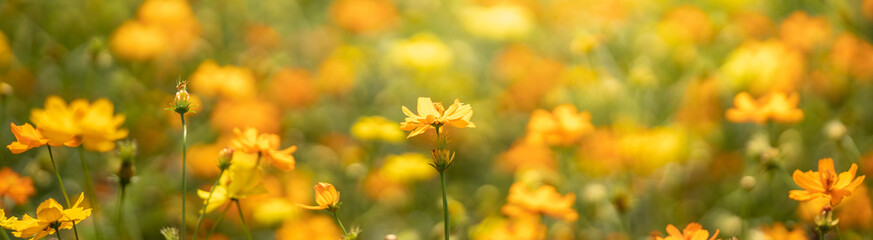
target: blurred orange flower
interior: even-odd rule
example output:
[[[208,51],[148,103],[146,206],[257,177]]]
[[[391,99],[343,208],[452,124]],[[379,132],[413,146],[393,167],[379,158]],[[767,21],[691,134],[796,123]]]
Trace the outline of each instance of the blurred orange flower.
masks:
[[[228,135],[233,133],[233,129],[242,126],[255,128],[263,132],[275,133],[281,131],[281,109],[272,102],[261,99],[243,99],[239,100],[222,100],[215,104],[209,121],[212,125],[220,130],[221,135]]]
[[[187,1],[181,0],[148,0],[143,2],[138,11],[137,19],[128,20],[117,29],[110,39],[110,48],[121,58],[135,60],[151,60],[168,53],[173,57],[186,56],[192,51],[200,32],[200,26]]]
[[[257,129],[249,127],[243,131],[238,128],[234,128],[235,138],[231,141],[231,145],[234,150],[246,153],[257,154],[266,158],[271,164],[280,169],[286,171],[295,169],[295,160],[292,154],[297,151],[297,147],[293,145],[283,150],[279,150],[280,142],[279,136],[275,134],[265,133],[259,134]]]
[[[48,140],[44,138],[40,132],[36,130],[33,126],[28,123],[23,124],[25,125],[18,126],[13,123],[10,123],[10,128],[16,139],[16,141],[9,144],[7,147],[12,153],[17,154],[21,153],[30,149],[42,146],[46,144]]]
[[[538,109],[533,112],[527,127],[527,132],[526,141],[530,143],[566,146],[574,144],[585,134],[593,131],[593,127],[591,123],[591,115],[586,111],[579,112],[574,105],[568,104],[563,104],[556,107],[551,113],[546,110]]]
[[[300,204],[297,204],[299,207],[312,210],[335,210],[339,205],[340,198],[340,194],[332,184],[323,182],[319,182],[314,186],[315,194],[315,199],[317,206],[312,206]]]
[[[232,99],[241,99],[250,98],[254,96],[256,92],[255,85],[256,80],[253,72],[247,68],[229,65],[225,66],[221,66],[212,60],[204,60],[190,77],[190,85],[192,92],[209,97],[219,96]]]
[[[785,225],[781,222],[777,222],[770,226],[761,226],[764,233],[769,239],[780,240],[807,240],[807,232],[800,226],[796,226],[789,232]]]
[[[330,17],[333,22],[343,29],[356,33],[371,33],[386,29],[397,19],[397,11],[391,0],[339,0],[331,3],[330,10]]]
[[[317,87],[310,73],[304,69],[283,68],[274,74],[269,84],[268,94],[270,98],[277,101],[281,106],[291,108],[303,108],[309,106],[317,101],[318,97]]]
[[[808,51],[825,42],[830,38],[830,25],[827,19],[821,16],[813,17],[808,16],[804,11],[796,11],[786,18],[783,22],[780,29],[779,34],[780,39],[788,45],[804,51]]]
[[[570,222],[575,222],[579,217],[577,212],[573,208],[575,200],[575,193],[570,193],[562,196],[553,186],[547,185],[540,186],[536,190],[532,191],[525,183],[517,182],[510,187],[509,194],[507,198],[507,204],[503,206],[502,210],[504,214],[514,217],[527,217],[532,215],[543,214]]]
[[[760,124],[766,123],[766,121],[771,120],[784,123],[792,123],[797,122],[803,119],[804,115],[802,110],[797,108],[799,101],[799,97],[797,93],[792,93],[790,96],[783,93],[771,93],[760,98],[756,101],[749,93],[741,92],[734,99],[734,107],[726,111],[725,117],[732,122],[754,122]]]
[[[755,95],[777,91],[788,92],[795,91],[803,78],[806,67],[806,57],[798,50],[777,39],[771,39],[766,41],[748,40],[731,52],[720,69],[720,76],[727,86],[737,91],[748,91]]]
[[[342,233],[332,218],[325,215],[316,215],[299,219],[286,221],[276,233],[276,239],[281,240],[336,240],[342,238]]]
[[[697,223],[689,223],[681,233],[674,225],[670,224],[666,227],[668,235],[667,237],[656,237],[656,240],[712,240],[716,239],[719,233],[719,229],[715,231],[715,232],[710,239],[708,230],[703,229],[701,225]]]
[[[830,52],[830,56],[831,62],[836,69],[856,78],[861,81],[868,82],[873,78],[873,45],[866,41],[850,33],[842,33],[834,42]]]
[[[450,126],[460,128],[475,128],[475,124],[470,121],[473,113],[472,108],[469,104],[463,104],[457,98],[454,102],[447,110],[439,102],[433,103],[430,98],[424,97],[419,97],[417,106],[418,114],[414,113],[404,106],[401,109],[406,116],[405,120],[400,125],[400,129],[412,132],[406,137],[409,138],[423,133],[429,129],[437,127]]]
[[[17,173],[8,167],[3,167],[0,171],[0,196],[8,196],[17,204],[21,205],[27,203],[28,199],[36,193],[34,188],[32,179],[29,177],[22,177]]]
[[[834,168],[833,160],[830,158],[825,158],[818,161],[818,171],[812,171],[802,172],[799,170],[795,170],[792,176],[794,181],[805,190],[790,190],[789,198],[800,201],[807,201],[819,198],[829,199],[832,207],[839,204],[845,196],[850,196],[863,182],[865,176],[855,177],[857,169],[857,164],[852,164],[849,171],[841,173],[837,175]]]

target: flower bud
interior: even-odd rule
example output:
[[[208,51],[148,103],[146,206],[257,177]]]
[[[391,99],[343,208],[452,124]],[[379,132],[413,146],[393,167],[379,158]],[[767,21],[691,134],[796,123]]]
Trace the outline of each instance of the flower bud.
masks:
[[[118,173],[119,181],[122,187],[128,185],[131,181],[131,180],[135,175],[135,167],[134,162],[137,149],[136,141],[132,140],[125,141],[119,142],[118,147],[118,153],[121,160],[121,165]]]
[[[190,96],[187,91],[187,86],[188,80],[180,80],[176,87],[177,92],[176,93],[170,109],[180,114],[184,114],[190,111],[192,104],[190,98]]]
[[[442,172],[449,168],[453,164],[455,153],[448,150],[442,149],[433,149],[432,152],[432,157],[433,161],[430,165],[435,168],[438,172]]]
[[[218,166],[221,171],[228,169],[231,164],[231,161],[233,157],[234,151],[231,147],[225,147],[220,151],[218,161]]]

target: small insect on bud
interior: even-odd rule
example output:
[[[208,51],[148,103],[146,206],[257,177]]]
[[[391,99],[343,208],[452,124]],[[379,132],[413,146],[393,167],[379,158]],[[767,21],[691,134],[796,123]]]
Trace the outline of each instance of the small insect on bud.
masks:
[[[192,104],[189,93],[187,91],[187,86],[188,80],[180,80],[176,87],[176,93],[173,101],[170,105],[172,106],[169,109],[174,111],[180,114],[184,114],[190,111]]]

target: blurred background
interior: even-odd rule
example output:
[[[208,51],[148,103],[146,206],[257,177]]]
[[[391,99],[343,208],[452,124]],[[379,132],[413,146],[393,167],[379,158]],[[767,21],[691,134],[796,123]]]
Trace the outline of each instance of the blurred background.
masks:
[[[318,181],[334,183],[343,196],[340,217],[348,227],[360,227],[362,239],[383,239],[390,233],[402,239],[437,239],[443,237],[439,175],[429,166],[433,132],[407,140],[397,124],[403,120],[402,105],[414,109],[420,95],[448,105],[456,98],[473,106],[475,129],[449,129],[450,147],[457,152],[454,166],[447,172],[452,235],[457,239],[640,239],[665,235],[665,226],[698,222],[711,232],[719,229],[721,238],[762,239],[799,228],[797,236],[814,237],[812,218],[820,208],[788,199],[788,190],[801,189],[790,179],[793,170],[815,170],[818,158],[833,158],[839,173],[857,162],[860,176],[873,174],[873,38],[873,0],[705,0],[701,1],[581,0],[335,0],[193,0],[48,1],[0,0],[0,81],[3,85],[0,119],[20,125],[53,94],[67,100],[109,98],[138,146],[135,181],[129,186],[124,206],[125,224],[117,228],[111,225],[117,203],[119,158],[116,151],[84,154],[95,180],[103,232],[108,239],[159,239],[161,227],[181,225],[181,124],[176,113],[167,110],[178,80],[187,78],[196,113],[189,114],[188,229],[193,229],[201,202],[194,192],[209,188],[220,172],[215,164],[220,149],[230,144],[234,127],[252,127],[281,136],[281,147],[298,146],[296,170],[288,172],[269,169],[263,182],[269,192],[241,201],[255,239],[338,239],[341,232],[327,213],[300,209],[295,203],[313,204],[312,186]],[[47,198],[61,199],[45,147],[18,154],[0,150],[0,165],[33,182],[31,194],[4,193],[2,205],[9,215],[33,214],[37,205]],[[554,218],[547,214],[535,221],[520,221],[506,210],[512,185],[553,186],[561,196],[570,197],[578,219]],[[731,122],[724,117],[741,91],[759,99],[773,93],[797,94],[802,121]],[[873,218],[868,181],[836,209],[842,239],[873,239]],[[84,192],[77,152],[59,147],[54,152],[71,193]],[[213,239],[243,239],[239,216],[229,213]],[[2,144],[16,141],[9,127],[0,128]],[[89,220],[78,229],[85,239],[94,239]],[[211,229],[218,214],[211,213],[200,228]],[[539,234],[524,234],[531,229],[542,229]]]

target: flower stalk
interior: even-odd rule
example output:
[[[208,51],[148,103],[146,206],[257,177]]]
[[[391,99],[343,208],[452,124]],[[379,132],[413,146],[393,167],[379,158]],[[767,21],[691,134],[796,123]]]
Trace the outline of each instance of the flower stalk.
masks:
[[[95,189],[87,163],[85,162],[84,153],[84,147],[80,146],[78,149],[81,166],[83,172],[86,188],[88,192],[88,201],[90,206],[92,206],[94,214],[93,215],[94,229],[97,239],[103,239],[102,230],[98,219],[99,211],[99,206],[95,202],[96,194]]]
[[[236,203],[237,209],[241,220],[243,225],[243,228],[246,234],[248,240],[252,240],[252,237],[249,229],[245,220],[245,218],[242,210],[241,205],[238,199],[233,199],[233,203]]]
[[[186,180],[187,170],[187,145],[187,125],[185,119],[185,113],[192,112],[190,109],[193,105],[190,99],[190,96],[187,91],[187,80],[180,80],[176,87],[176,93],[173,101],[168,109],[173,111],[179,114],[181,121],[183,134],[182,139],[182,204],[181,215],[182,220],[180,230],[180,236],[184,239],[186,226],[186,194],[187,184]]]
[[[59,170],[53,157],[53,154],[50,145],[46,145],[47,148],[49,153],[50,159],[52,163],[56,177],[58,180],[66,203],[68,207],[69,207],[73,206],[71,204],[67,193],[61,176],[59,172]],[[74,221],[73,223],[73,227],[75,235],[77,240],[79,239],[77,228],[77,226]]]

